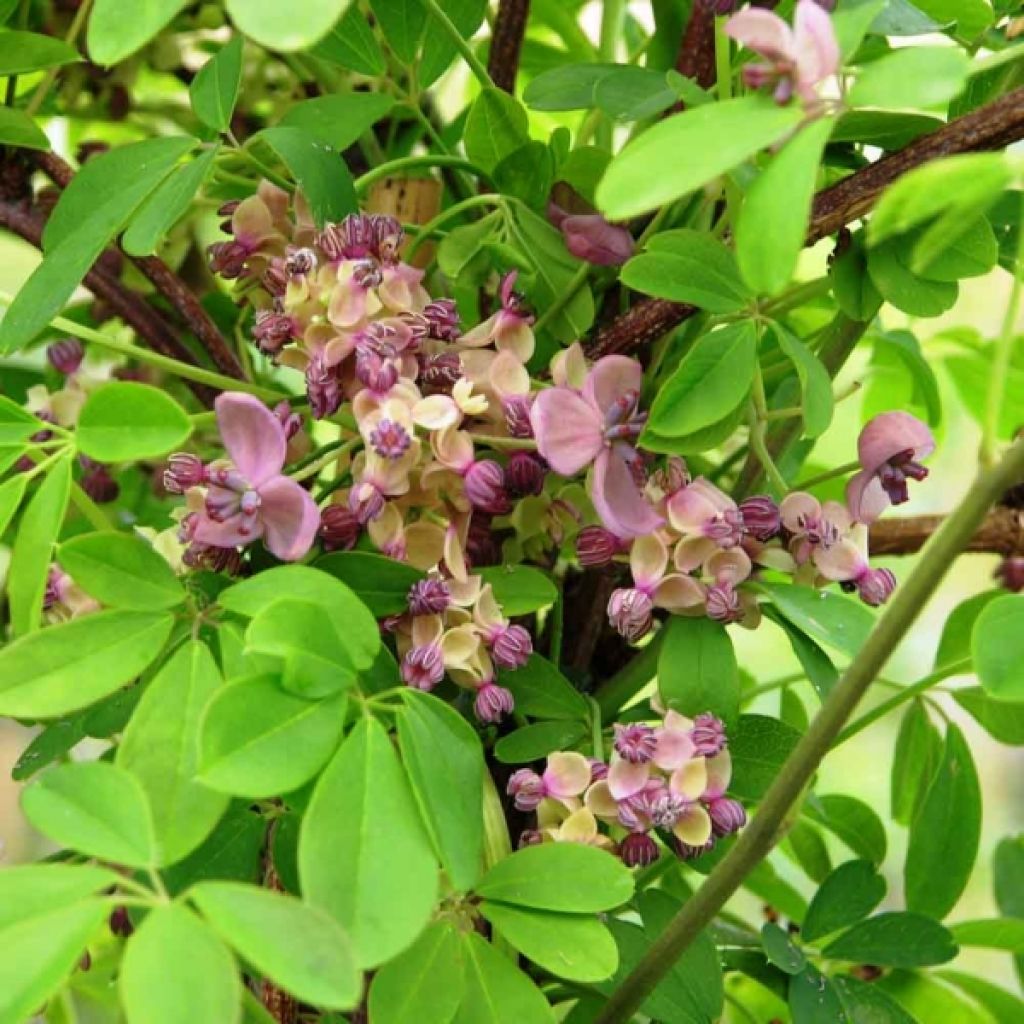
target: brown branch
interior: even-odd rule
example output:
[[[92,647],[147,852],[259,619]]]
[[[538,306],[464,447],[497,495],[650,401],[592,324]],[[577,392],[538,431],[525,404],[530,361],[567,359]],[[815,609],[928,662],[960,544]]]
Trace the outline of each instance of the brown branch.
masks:
[[[935,515],[925,515],[912,517],[881,519],[870,527],[869,550],[873,556],[912,554],[919,551],[944,522],[946,517]],[[1005,555],[1024,555],[1024,515],[1021,510],[998,506],[988,514],[963,550],[970,552],[985,552]]]
[[[94,296],[105,303],[112,313],[124,320],[155,352],[194,366],[196,361],[192,354],[157,313],[138,295],[125,288],[117,278],[102,266],[102,257],[84,277],[83,284]],[[0,225],[41,250],[43,229],[45,220],[41,213],[23,204],[0,201]],[[217,393],[205,385],[186,381],[193,393],[206,405],[211,405]]]
[[[706,89],[714,85],[716,80],[715,27],[714,29],[716,0],[694,0],[691,15],[683,34],[676,62],[676,70],[685,77],[693,79],[700,87]]]
[[[487,70],[495,86],[513,95],[519,66],[520,54],[528,19],[530,0],[500,0],[490,42]]]
[[[196,337],[220,372],[238,379],[244,378],[237,358],[213,321],[183,280],[158,257],[151,255],[143,257],[129,257],[135,265],[168,301]],[[31,159],[59,187],[66,188],[74,178],[74,170],[58,155],[52,152],[32,152]]]
[[[909,171],[935,159],[960,153],[998,149],[1024,137],[1024,88],[1018,88],[994,101],[945,125],[933,133],[920,137],[903,149],[863,168],[817,195],[813,205],[807,243],[812,244],[867,213],[887,186]],[[588,345],[588,355],[596,357],[615,352],[631,351],[666,333],[694,314],[694,307],[661,299],[648,298],[639,302],[600,331]]]

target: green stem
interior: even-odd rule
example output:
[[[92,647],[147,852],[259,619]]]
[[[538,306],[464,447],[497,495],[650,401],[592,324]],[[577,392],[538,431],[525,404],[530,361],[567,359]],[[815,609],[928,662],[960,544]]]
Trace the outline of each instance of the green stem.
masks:
[[[795,489],[804,490],[838,477],[847,475],[860,469],[860,465],[859,461],[852,461],[816,475],[801,481],[795,486]]]
[[[582,263],[564,289],[546,309],[534,324],[534,331],[538,332],[545,327],[568,306],[582,287],[586,284],[591,268],[590,264]]]
[[[716,82],[718,90],[718,96],[720,100],[729,100],[732,95],[732,72],[730,38],[724,33],[725,18],[715,18],[715,50]]]
[[[477,56],[471,45],[463,36],[436,0],[421,0],[427,10],[451,38],[453,42],[480,83],[483,88],[494,88],[494,84],[486,68]]]
[[[594,696],[601,710],[603,721],[612,721],[621,709],[629,700],[656,676],[658,659],[665,635],[665,629],[661,628],[646,646],[638,650],[636,654],[625,666],[598,688]]]
[[[604,758],[603,729],[601,706],[595,698],[589,697],[589,702],[591,709],[591,729],[592,757],[601,762]]]
[[[327,446],[331,449],[320,455],[317,459],[298,470],[288,475],[297,482],[314,477],[329,465],[336,462],[347,451],[363,441],[361,437],[357,437],[333,446]]]
[[[765,302],[760,309],[763,316],[776,318],[794,309],[815,298],[828,294],[832,286],[831,279],[826,276],[815,280],[797,285],[772,300]]]
[[[445,167],[463,170],[485,179],[487,174],[476,165],[458,156],[441,154],[426,154],[404,157],[389,161],[373,168],[355,180],[356,192],[363,193],[373,183],[389,176],[399,174],[407,170],[425,167]]]
[[[482,206],[492,206],[502,208],[504,203],[504,197],[493,193],[486,193],[478,195],[474,195],[454,204],[441,212],[423,226],[420,233],[410,244],[405,257],[406,262],[410,262],[413,255],[423,242],[429,237],[432,232],[452,218],[460,215],[467,210]]]
[[[60,67],[56,66],[49,69],[24,108],[24,113],[31,118],[37,113],[53,85],[59,73]],[[84,26],[92,5],[92,0],[83,0],[75,14],[65,37],[65,42],[72,46]]]
[[[803,408],[799,406],[767,410],[764,416],[765,421],[770,421],[790,418],[803,415]]]
[[[193,366],[117,339],[96,330],[62,317],[54,317],[49,324],[61,332],[165,371],[181,378],[209,385],[225,391],[245,392],[269,401],[279,401],[290,397],[287,393],[236,379],[197,366]],[[0,292],[0,306],[9,306],[14,299],[7,292]]]
[[[750,447],[760,463],[763,471],[772,487],[776,489],[780,497],[787,493],[788,485],[775,464],[766,444],[766,423],[768,416],[763,378],[759,364],[755,364],[750,417]]]
[[[995,500],[1024,473],[1024,438],[1017,440],[995,468],[983,471],[958,507],[928,543],[914,571],[895,594],[856,657],[821,706],[820,710],[778,773],[750,824],[740,833],[734,846],[648,949],[644,957],[610,997],[593,1024],[614,1024],[629,1020],[647,996],[776,843],[780,825],[813,776],[855,707],[929,599]]]
[[[103,511],[89,496],[77,482],[72,481],[70,495],[72,502],[96,530],[105,531],[116,529],[114,525]]]

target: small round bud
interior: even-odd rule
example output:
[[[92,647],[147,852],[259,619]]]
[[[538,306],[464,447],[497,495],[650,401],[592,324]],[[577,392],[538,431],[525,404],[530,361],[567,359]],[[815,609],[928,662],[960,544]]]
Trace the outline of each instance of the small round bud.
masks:
[[[192,487],[199,486],[207,482],[207,475],[205,467],[199,458],[192,454],[179,452],[169,456],[163,476],[164,489],[171,494],[183,494]]]
[[[517,809],[523,812],[533,812],[544,797],[544,786],[543,781],[539,775],[531,769],[524,768],[516,771],[511,775],[506,787],[506,793],[514,798],[514,804]]]
[[[649,762],[654,755],[657,745],[654,730],[640,722],[626,725],[614,724],[614,748],[624,760],[638,764]]]
[[[746,499],[738,505],[744,529],[759,541],[766,541],[777,535],[781,527],[781,517],[779,507],[770,497],[758,495]]]
[[[598,568],[608,565],[615,556],[623,552],[626,546],[620,538],[602,526],[585,526],[576,537],[576,550],[581,566],[589,568]]]
[[[726,745],[726,737],[724,724],[718,717],[709,713],[703,713],[696,716],[690,735],[696,754],[707,757],[712,757],[718,754]]]
[[[713,834],[718,837],[724,837],[737,831],[745,825],[747,818],[745,809],[739,801],[726,797],[720,797],[710,802],[707,809],[711,819]]]
[[[66,376],[73,374],[78,370],[84,357],[84,350],[80,342],[74,338],[67,338],[48,346],[46,352],[48,360],[57,371]]]
[[[1011,592],[1018,593],[1024,590],[1024,556],[1006,556],[995,572],[995,577],[1001,582],[1002,586]]]
[[[361,531],[359,519],[351,509],[341,505],[331,505],[321,512],[320,534],[326,551],[349,550],[355,545]]]
[[[510,625],[501,629],[495,633],[492,641],[491,654],[496,667],[513,670],[526,664],[533,649],[531,636],[524,627],[517,625]]]
[[[653,603],[649,595],[635,588],[619,588],[612,593],[607,609],[610,624],[628,641],[635,642],[641,638],[651,629],[653,621]]]
[[[505,475],[501,466],[493,460],[478,460],[471,465],[464,476],[465,494],[468,501],[476,508],[493,515],[505,515],[510,509],[510,502],[505,489]]]
[[[448,586],[442,579],[429,578],[415,582],[410,589],[407,600],[410,613],[415,616],[443,613],[449,606],[451,602],[451,596]]]
[[[855,581],[860,599],[870,606],[876,607],[885,603],[894,591],[897,583],[894,573],[887,569],[868,569]]]
[[[508,487],[512,494],[518,497],[530,495],[539,495],[543,490],[546,472],[546,467],[541,458],[527,451],[516,451],[510,456],[505,473],[505,477]]]
[[[493,682],[486,682],[478,689],[474,703],[474,713],[479,721],[486,724],[496,723],[506,715],[511,713],[514,708],[514,698],[511,692]]]
[[[401,674],[404,682],[411,687],[423,691],[432,690],[444,677],[444,666],[441,650],[435,643],[411,648],[406,654],[401,665]]]
[[[655,862],[661,853],[656,842],[646,832],[631,832],[622,842],[619,847],[619,855],[624,864],[629,868],[646,867]]]

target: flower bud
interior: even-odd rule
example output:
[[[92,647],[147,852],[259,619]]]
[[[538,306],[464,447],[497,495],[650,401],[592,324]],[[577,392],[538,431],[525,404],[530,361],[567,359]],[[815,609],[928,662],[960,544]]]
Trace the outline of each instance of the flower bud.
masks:
[[[80,487],[95,503],[104,504],[115,501],[119,495],[120,489],[118,484],[111,475],[107,467],[89,460],[84,457],[79,457],[85,470],[80,480]]]
[[[614,746],[616,751],[624,760],[637,764],[649,762],[655,753],[657,744],[654,732],[649,726],[640,723],[626,724],[614,724]]]
[[[407,652],[401,664],[401,675],[404,682],[409,686],[422,691],[432,690],[444,677],[444,667],[442,653],[438,645],[430,644],[414,647]]]
[[[519,849],[534,845],[539,845],[543,843],[543,835],[539,830],[533,829],[526,829],[521,832],[518,840],[517,847]]]
[[[410,613],[415,616],[443,613],[449,606],[451,602],[451,595],[447,585],[443,580],[434,578],[420,580],[413,584],[409,591],[407,600]]]
[[[509,434],[513,437],[526,439],[534,437],[530,416],[532,404],[531,398],[526,395],[511,395],[503,398],[502,403],[505,419],[505,424]]]
[[[273,410],[284,430],[286,441],[290,441],[302,429],[302,417],[297,413],[292,411],[291,407],[287,401],[281,401],[275,406]]]
[[[526,451],[515,451],[510,457],[505,472],[505,477],[508,487],[512,494],[518,497],[530,495],[539,495],[543,490],[546,472],[546,466],[538,456]]]
[[[505,475],[501,466],[493,460],[478,460],[473,463],[464,475],[465,495],[471,505],[492,515],[505,515],[510,509],[510,502],[505,489]]]
[[[876,607],[885,603],[894,591],[897,583],[894,573],[887,569],[868,569],[857,578],[856,583],[859,596],[869,606]]]
[[[74,338],[67,338],[48,346],[46,352],[48,360],[57,371],[66,376],[73,374],[78,370],[84,357],[84,350],[80,342]]]
[[[506,787],[506,793],[514,798],[514,804],[517,809],[523,812],[532,812],[537,808],[544,796],[544,786],[543,781],[539,775],[531,769],[524,768],[516,771],[511,775]]]
[[[705,604],[707,616],[712,619],[726,624],[738,621],[744,615],[738,595],[731,583],[724,582],[708,587]]]
[[[457,352],[447,351],[426,356],[420,355],[419,384],[424,395],[443,394],[450,394],[454,385],[463,375],[461,360]]]
[[[361,526],[358,518],[352,510],[342,505],[327,506],[321,513],[320,534],[326,551],[349,550],[354,546],[361,532]]]
[[[117,906],[111,914],[108,923],[110,929],[113,935],[122,938],[129,938],[135,930],[126,907],[122,906]]]
[[[591,770],[591,783],[603,780],[607,778],[609,770],[608,764],[600,759],[594,758],[588,758]]]
[[[492,640],[491,653],[494,663],[497,667],[512,670],[519,668],[526,664],[532,651],[532,640],[530,635],[524,627],[517,625],[510,625],[495,632]]]
[[[514,710],[514,697],[509,690],[492,682],[486,682],[478,689],[474,703],[474,713],[479,721],[486,724],[495,723]]]
[[[626,262],[634,253],[634,240],[627,229],[608,223],[600,214],[586,215],[571,215],[564,218],[559,226],[568,250],[579,259],[595,265],[616,266]]]
[[[713,835],[705,844],[698,846],[694,846],[677,840],[675,844],[677,856],[684,861],[694,860],[710,852],[714,847],[716,841]]]
[[[707,809],[711,819],[713,834],[718,837],[724,837],[737,831],[745,825],[747,818],[745,809],[739,801],[726,797],[719,797],[709,803]]]
[[[619,855],[623,863],[629,868],[646,867],[655,862],[661,853],[656,842],[646,832],[631,832],[621,843],[619,847]]]
[[[284,267],[286,274],[290,277],[304,276],[315,270],[318,262],[315,250],[308,247],[289,249],[284,261]]]
[[[363,385],[377,394],[385,394],[393,388],[399,377],[399,370],[394,360],[387,358],[368,348],[364,348],[357,353],[355,370],[356,376]]]
[[[317,419],[322,419],[334,413],[340,406],[342,399],[340,383],[334,368],[326,366],[321,356],[313,356],[306,368],[306,378],[307,392],[313,417]]]
[[[693,728],[690,733],[690,738],[694,746],[696,754],[707,757],[712,757],[718,754],[726,745],[726,737],[724,724],[719,718],[710,713],[703,713],[695,716]]]
[[[1024,556],[1007,556],[996,570],[995,577],[1000,580],[1003,587],[1012,592],[1018,593],[1024,590]]]
[[[627,547],[620,538],[602,526],[585,526],[576,537],[576,553],[582,567],[597,568],[608,565],[615,556],[623,552]]]
[[[171,494],[183,494],[192,487],[199,486],[207,482],[207,472],[201,460],[193,454],[179,452],[169,456],[163,476],[164,489]]]
[[[618,588],[612,594],[607,607],[610,624],[628,641],[635,642],[644,636],[651,628],[653,621],[653,603],[650,597],[642,591],[632,588]]]
[[[744,529],[759,541],[766,541],[778,534],[781,526],[781,519],[779,507],[769,496],[757,495],[746,499],[740,503],[739,508]]]
[[[423,308],[422,313],[428,324],[428,336],[443,341],[454,342],[461,336],[460,319],[456,305],[453,300],[445,298],[431,301]]]
[[[277,354],[281,348],[296,336],[296,324],[292,317],[285,314],[268,310],[260,310],[256,315],[252,332],[254,340],[260,352],[266,355],[272,356]]]

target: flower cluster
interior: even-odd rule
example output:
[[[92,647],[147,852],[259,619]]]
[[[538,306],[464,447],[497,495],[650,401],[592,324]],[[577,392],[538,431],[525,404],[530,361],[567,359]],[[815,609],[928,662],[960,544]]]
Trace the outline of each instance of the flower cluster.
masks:
[[[507,791],[519,811],[536,813],[537,827],[522,834],[521,843],[569,841],[614,848],[628,866],[647,866],[659,857],[661,849],[651,833],[659,831],[682,858],[692,858],[709,851],[719,839],[739,830],[746,822],[746,814],[741,802],[727,796],[732,771],[724,724],[712,714],[701,714],[691,720],[669,709],[655,725],[637,722],[614,725],[614,750],[608,763],[573,751],[549,754],[543,773],[526,768],[516,771],[509,779]]]

